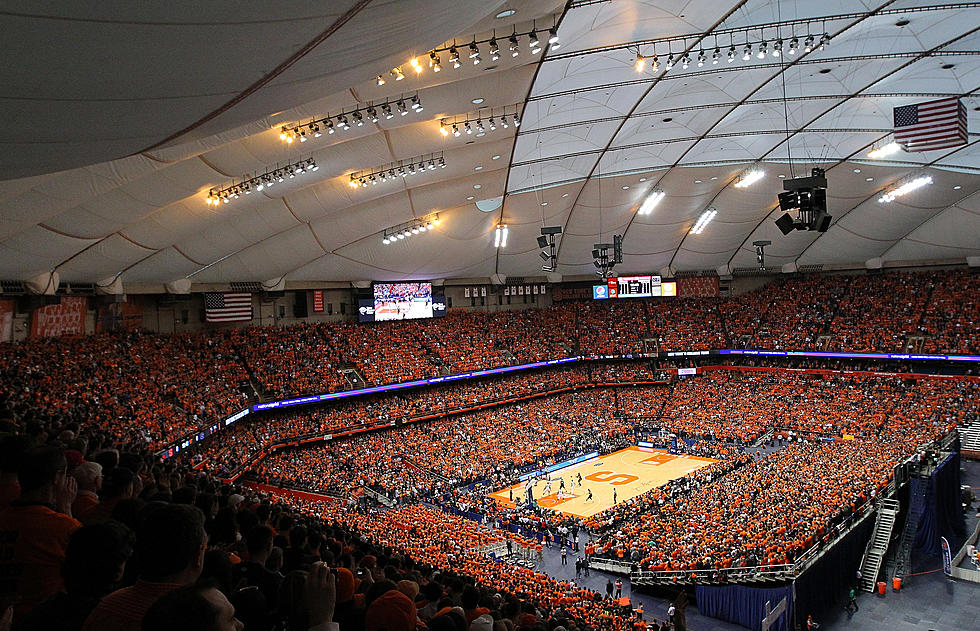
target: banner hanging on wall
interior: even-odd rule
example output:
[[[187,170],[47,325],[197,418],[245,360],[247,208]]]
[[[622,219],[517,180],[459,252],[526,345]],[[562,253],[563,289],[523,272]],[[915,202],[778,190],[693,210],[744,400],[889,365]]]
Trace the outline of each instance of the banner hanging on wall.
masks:
[[[59,304],[47,305],[34,310],[31,319],[31,337],[52,337],[64,335],[79,335],[84,333],[87,297],[61,297]]]
[[[13,329],[14,303],[12,300],[0,300],[0,342],[8,342],[12,341]]]

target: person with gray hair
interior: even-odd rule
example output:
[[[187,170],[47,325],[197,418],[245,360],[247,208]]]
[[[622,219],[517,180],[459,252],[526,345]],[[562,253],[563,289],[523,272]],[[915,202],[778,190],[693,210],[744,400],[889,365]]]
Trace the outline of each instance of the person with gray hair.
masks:
[[[76,498],[72,505],[72,513],[75,518],[84,523],[88,514],[100,504],[98,494],[102,484],[102,465],[96,462],[86,461],[77,466],[71,473],[78,485],[78,490]]]

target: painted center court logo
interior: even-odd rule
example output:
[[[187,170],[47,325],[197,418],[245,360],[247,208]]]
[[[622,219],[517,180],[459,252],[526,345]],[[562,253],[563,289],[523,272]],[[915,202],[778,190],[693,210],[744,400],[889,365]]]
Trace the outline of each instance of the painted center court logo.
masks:
[[[675,457],[671,455],[667,454],[657,454],[652,456],[641,461],[641,464],[645,464],[656,465],[664,464],[671,461],[675,459]]]
[[[564,491],[560,491],[543,497],[538,500],[538,505],[544,508],[554,508],[562,504],[580,496],[578,495]]]

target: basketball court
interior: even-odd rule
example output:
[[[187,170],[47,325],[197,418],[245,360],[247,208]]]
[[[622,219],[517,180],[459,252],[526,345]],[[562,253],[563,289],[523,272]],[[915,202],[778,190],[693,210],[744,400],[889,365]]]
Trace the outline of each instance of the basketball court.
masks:
[[[634,446],[551,472],[548,476],[550,484],[543,478],[534,481],[532,494],[539,506],[572,516],[586,518],[601,512],[617,503],[625,501],[710,464],[718,460],[684,455],[673,455],[666,451]],[[526,483],[522,482],[489,494],[499,503],[510,507],[526,502]],[[593,496],[589,500],[589,490]]]

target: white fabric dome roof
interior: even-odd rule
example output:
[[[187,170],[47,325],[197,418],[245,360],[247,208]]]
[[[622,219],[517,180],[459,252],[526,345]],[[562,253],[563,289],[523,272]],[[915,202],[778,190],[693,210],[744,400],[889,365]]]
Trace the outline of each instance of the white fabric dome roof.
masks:
[[[711,0],[520,1],[431,0],[347,1],[313,4],[245,2],[235,6],[179,2],[158,6],[109,1],[92,8],[53,2],[8,2],[0,18],[7,39],[0,144],[0,279],[21,280],[54,270],[66,281],[94,281],[118,276],[126,283],[159,283],[190,277],[196,284],[263,280],[334,281],[541,275],[536,238],[542,225],[562,225],[557,270],[567,277],[592,272],[591,245],[623,233],[625,257],[620,273],[755,266],[754,240],[769,239],[769,266],[912,260],[948,260],[980,255],[980,154],[974,134],[960,147],[869,160],[867,152],[891,139],[892,107],[952,96],[962,97],[973,130],[980,107],[980,11],[973,2],[926,5],[919,1]],[[781,235],[773,223],[782,177],[808,175],[812,166],[827,169],[829,232]],[[300,143],[283,144],[277,129],[417,92],[425,110]],[[452,70],[443,52],[443,72],[414,74],[406,60],[445,43],[487,39],[496,28],[504,57],[492,64],[483,45],[484,64]],[[206,193],[243,176],[312,156],[320,169],[216,208],[205,204]],[[433,152],[444,155],[448,167],[366,188],[347,187],[350,174]],[[743,42],[809,32],[833,36],[826,50],[741,61]],[[486,114],[522,112],[522,126],[457,137],[439,134],[439,120]],[[549,27],[558,19],[561,48],[532,57],[523,36],[521,56],[508,55],[506,36]],[[382,246],[382,230],[438,211],[442,222],[432,233]],[[921,173],[932,176],[934,184],[885,205],[875,201],[885,191]],[[637,216],[639,204],[655,188],[667,196],[651,215]],[[660,55],[660,71],[634,71],[637,45],[644,55]],[[767,176],[747,189],[732,186],[748,167],[762,168]],[[690,50],[695,63],[664,70],[667,52]],[[702,235],[688,233],[707,207],[719,212]],[[400,64],[408,77],[377,86],[374,77]],[[500,222],[510,226],[507,248],[493,248],[493,229]],[[500,196],[504,204],[484,213],[475,202]],[[731,42],[740,54],[731,65],[724,58]],[[702,47],[710,57],[700,69],[695,60]],[[494,18],[503,9],[516,9],[514,16]],[[722,63],[709,59],[717,44]]]

